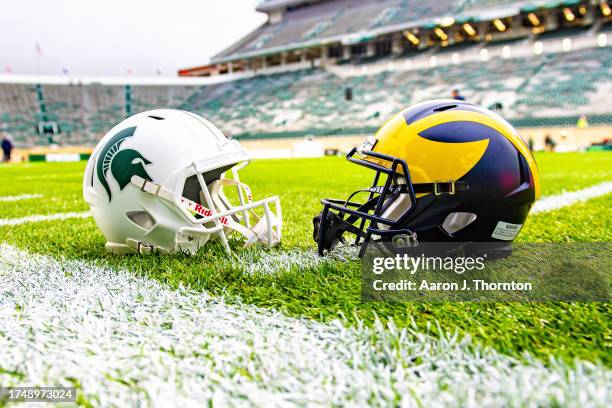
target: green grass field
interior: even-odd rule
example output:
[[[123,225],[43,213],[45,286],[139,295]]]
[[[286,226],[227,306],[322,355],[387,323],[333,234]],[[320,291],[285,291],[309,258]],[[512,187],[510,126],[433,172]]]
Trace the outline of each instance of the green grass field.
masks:
[[[264,160],[254,162],[241,173],[241,179],[252,187],[255,199],[277,194],[281,197],[283,212],[283,243],[272,250],[243,250],[234,242],[237,255],[232,257],[222,254],[219,245],[210,245],[196,256],[172,255],[145,257],[119,257],[105,252],[103,239],[92,218],[31,223],[0,227],[0,240],[31,252],[88,261],[119,268],[125,268],[137,275],[155,279],[175,287],[179,285],[225,297],[226,302],[239,302],[278,310],[287,315],[325,321],[340,318],[349,326],[361,321],[366,325],[373,325],[378,317],[384,322],[392,319],[398,327],[415,325],[418,330],[469,335],[477,345],[492,347],[502,353],[521,358],[527,353],[548,364],[551,357],[571,362],[576,358],[612,366],[610,318],[611,306],[606,303],[453,303],[439,304],[362,302],[360,298],[360,265],[358,261],[334,259],[309,263],[301,267],[295,264],[270,272],[248,270],[249,262],[259,260],[270,254],[313,249],[311,218],[320,211],[319,199],[323,197],[341,197],[371,182],[370,173],[340,158]],[[43,198],[0,203],[2,219],[25,217],[29,215],[87,211],[87,206],[82,199],[81,186],[84,163],[7,165],[0,167],[0,196],[39,193]],[[610,242],[612,238],[612,194],[556,210],[530,216],[518,239],[523,242],[541,241],[548,242]],[[580,189],[612,179],[612,153],[594,153],[590,154],[537,154],[537,159],[542,181],[542,195],[547,196]]]

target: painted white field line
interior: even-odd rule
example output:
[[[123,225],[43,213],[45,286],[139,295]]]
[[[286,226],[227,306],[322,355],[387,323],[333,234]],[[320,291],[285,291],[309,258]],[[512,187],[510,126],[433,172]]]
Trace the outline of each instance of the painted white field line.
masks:
[[[80,383],[86,398],[97,406],[203,406],[208,402],[223,406],[330,406],[523,406],[606,406],[612,389],[612,372],[600,366],[578,361],[573,368],[555,361],[547,368],[537,361],[522,363],[489,349],[478,349],[465,339],[449,336],[437,339],[421,333],[383,326],[346,328],[339,321],[328,324],[286,317],[280,313],[244,305],[230,306],[205,294],[171,289],[121,270],[111,270],[80,261],[59,261],[49,257],[29,254],[7,245],[0,247],[0,382],[4,385],[46,385]]]
[[[612,182],[607,181],[594,185],[590,187],[575,191],[569,191],[556,195],[544,197],[535,203],[530,213],[536,213],[550,211],[562,208],[580,202],[586,201],[593,198],[599,197],[612,192]]]
[[[26,175],[14,177],[15,180],[39,180],[56,179],[60,178],[65,179],[69,177],[74,177],[82,179],[84,173],[80,172],[64,172],[62,173],[52,173],[44,174]]]
[[[41,194],[20,194],[22,195],[6,196],[0,196],[0,202],[8,202],[25,200],[30,199],[41,198],[44,196]]]
[[[295,249],[279,252],[280,251],[268,252],[264,250],[246,253],[241,253],[235,256],[238,264],[246,273],[261,273],[272,274],[281,271],[286,271],[294,269],[310,269],[319,267],[325,264],[331,264],[350,259],[357,259],[359,249],[354,246],[346,246],[338,245],[335,250],[322,258],[314,249]]]
[[[32,215],[20,218],[6,219],[0,219],[0,226],[10,226],[23,224],[28,223],[47,221],[70,219],[71,218],[87,218],[91,216],[91,212],[67,212],[65,213],[58,213],[46,215]]]

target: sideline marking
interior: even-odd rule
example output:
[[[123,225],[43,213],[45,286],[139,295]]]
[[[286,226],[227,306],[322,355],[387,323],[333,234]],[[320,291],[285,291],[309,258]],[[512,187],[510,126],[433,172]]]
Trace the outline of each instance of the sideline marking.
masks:
[[[24,200],[37,198],[41,198],[44,196],[41,194],[21,194],[23,195],[5,196],[0,196],[0,202],[8,202]]]
[[[339,321],[325,323],[288,317],[278,312],[247,305],[228,305],[221,299],[180,287],[176,290],[126,271],[108,268],[82,261],[67,261],[28,253],[8,245],[0,245],[0,315],[3,319],[0,334],[0,382],[6,386],[28,383],[80,383],[86,399],[100,405],[136,405],[145,400],[160,406],[195,406],[207,401],[215,405],[253,405],[258,406],[317,405],[366,406],[376,401],[377,405],[424,406],[474,405],[493,406],[523,405],[604,406],[608,402],[611,371],[600,365],[577,361],[570,366],[555,360],[547,367],[537,360],[529,359],[524,363],[488,348],[475,347],[468,338],[448,335],[438,338],[411,330],[382,325],[346,327]]]
[[[550,211],[562,208],[580,202],[586,201],[590,199],[599,197],[612,192],[612,182],[606,181],[580,190],[561,193],[556,195],[543,197],[535,203],[530,213],[537,213]]]
[[[87,218],[91,216],[91,212],[68,212],[64,213],[58,213],[46,215],[32,215],[20,218],[8,219],[0,219],[0,226],[11,226],[23,224],[27,223],[47,221],[54,220],[61,220],[73,218]]]

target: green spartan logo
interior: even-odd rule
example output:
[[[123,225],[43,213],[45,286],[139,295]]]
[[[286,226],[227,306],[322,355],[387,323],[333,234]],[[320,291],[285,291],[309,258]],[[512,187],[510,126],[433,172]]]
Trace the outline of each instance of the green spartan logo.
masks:
[[[128,138],[133,136],[137,127],[131,127],[123,130],[113,136],[101,151],[96,165],[96,169],[98,178],[108,195],[110,203],[112,196],[110,187],[106,178],[109,168],[112,175],[120,186],[121,191],[130,183],[132,176],[137,175],[148,181],[152,181],[152,179],[143,167],[152,163],[141,155],[138,151],[131,149],[120,150],[121,144]]]

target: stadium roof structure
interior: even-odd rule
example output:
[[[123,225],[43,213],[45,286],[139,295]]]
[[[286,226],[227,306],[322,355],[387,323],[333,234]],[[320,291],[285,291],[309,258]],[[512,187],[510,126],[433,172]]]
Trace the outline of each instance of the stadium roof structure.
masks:
[[[265,0],[257,5],[257,10],[268,13],[269,17],[268,21],[239,41],[213,57],[209,63],[215,64],[268,55],[317,46],[336,43],[347,45],[357,44],[371,40],[377,36],[419,27],[434,28],[449,20],[459,23],[485,21],[513,16],[525,12],[580,3],[580,0],[526,0],[520,1],[498,0],[440,0],[429,2],[417,0]]]
[[[256,7],[256,11],[267,12],[279,9],[279,8],[295,6],[310,4],[319,2],[324,0],[260,0]]]
[[[11,74],[0,74],[0,84],[19,84],[64,85],[78,86],[87,85],[94,85],[117,86],[129,85],[138,86],[195,86],[212,85],[242,79],[253,77],[255,73],[243,72],[228,75],[208,77],[148,77],[144,76],[140,77],[136,76],[83,76],[49,75]]]

